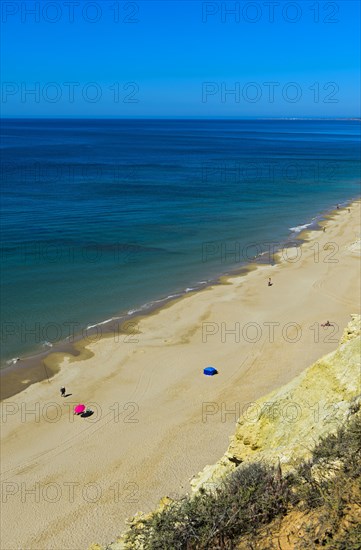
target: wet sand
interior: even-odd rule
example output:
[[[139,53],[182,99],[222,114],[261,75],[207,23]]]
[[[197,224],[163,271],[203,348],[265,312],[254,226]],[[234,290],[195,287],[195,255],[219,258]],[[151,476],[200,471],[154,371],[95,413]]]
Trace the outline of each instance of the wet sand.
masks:
[[[222,279],[222,283],[189,295],[137,321],[133,331],[106,338],[92,344],[75,360],[68,356],[53,357],[54,365],[61,358],[60,370],[53,377],[32,385],[1,403],[2,473],[2,548],[41,549],[86,549],[91,542],[108,543],[122,530],[125,518],[139,510],[152,510],[162,496],[189,491],[188,479],[225,452],[238,415],[252,401],[289,381],[318,358],[336,347],[350,314],[358,312],[360,301],[359,242],[360,236],[360,201],[350,207],[332,212],[322,224],[327,230],[306,232],[299,236],[305,240],[301,247],[284,251],[276,265],[259,265],[247,274]],[[95,411],[89,418],[74,417],[72,409],[76,403],[84,403]],[[203,367],[214,365],[220,373],[213,377],[203,376]],[[63,399],[58,390],[63,384],[71,395]],[[334,325],[328,328],[320,327],[327,319]],[[266,285],[270,276],[274,285]]]

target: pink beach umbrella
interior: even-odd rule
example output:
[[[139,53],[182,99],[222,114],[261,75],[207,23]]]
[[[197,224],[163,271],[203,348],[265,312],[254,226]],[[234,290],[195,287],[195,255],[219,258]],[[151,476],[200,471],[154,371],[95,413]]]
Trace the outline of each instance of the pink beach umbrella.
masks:
[[[78,405],[74,407],[74,414],[80,414],[84,412],[86,408],[84,404],[78,404]]]

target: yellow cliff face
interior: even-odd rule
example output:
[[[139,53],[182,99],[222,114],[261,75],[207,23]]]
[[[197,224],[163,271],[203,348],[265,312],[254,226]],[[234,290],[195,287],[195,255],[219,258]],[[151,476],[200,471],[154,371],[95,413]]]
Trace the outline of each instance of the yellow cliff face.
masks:
[[[281,464],[283,471],[294,468],[304,459],[310,456],[312,450],[319,439],[335,431],[347,418],[350,413],[350,405],[360,399],[361,383],[360,347],[361,343],[361,315],[352,315],[351,320],[344,331],[338,348],[333,352],[321,358],[305,371],[289,383],[255,402],[238,421],[235,434],[231,438],[227,452],[215,465],[207,466],[190,482],[194,493],[203,487],[209,490],[215,487],[221,478],[234,469],[241,463],[262,460],[269,463]],[[142,530],[144,518],[150,515],[139,514],[128,522],[128,528]],[[125,532],[119,539],[108,546],[108,550],[124,550],[130,547],[125,543]],[[170,499],[163,499],[159,505],[158,512],[170,503]],[[328,471],[315,471],[314,476],[330,475]],[[88,550],[105,550],[98,545],[94,545]]]
[[[303,459],[308,457],[317,440],[335,430],[345,419],[349,410],[350,402],[358,396],[361,390],[360,377],[360,342],[361,324],[360,315],[351,315],[352,319],[345,329],[338,348],[333,352],[323,357],[289,383],[254,403],[238,420],[235,435],[231,437],[229,448],[223,457],[214,465],[205,467],[203,471],[191,481],[193,492],[203,486],[209,489],[222,477],[242,462],[260,460],[281,464],[283,471],[294,467]]]

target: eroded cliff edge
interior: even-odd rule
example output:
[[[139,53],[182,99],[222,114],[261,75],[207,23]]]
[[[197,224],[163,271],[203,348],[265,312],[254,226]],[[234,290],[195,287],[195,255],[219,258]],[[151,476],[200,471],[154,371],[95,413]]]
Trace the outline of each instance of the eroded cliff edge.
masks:
[[[229,446],[225,454],[216,464],[206,466],[191,482],[193,494],[198,495],[202,490],[211,491],[225,478],[242,464],[262,462],[280,467],[283,472],[292,471],[303,461],[308,459],[320,438],[336,432],[338,428],[348,420],[352,407],[358,410],[360,405],[361,381],[361,316],[354,314],[343,333],[340,343],[336,350],[324,356],[286,385],[260,399],[249,408],[237,422],[235,434],[231,437]],[[140,513],[128,522],[128,530],[141,531],[143,523],[151,514],[144,515]],[[126,543],[126,532],[117,541],[107,546],[106,550],[119,550],[133,547]],[[157,512],[167,507],[172,501],[166,498],[161,502]],[[91,550],[105,550],[98,544],[91,546]]]
[[[242,462],[263,459],[275,463],[280,462],[283,471],[299,465],[301,460],[308,457],[318,439],[335,430],[346,418],[351,400],[361,393],[360,362],[361,324],[360,315],[354,314],[344,331],[338,349],[324,356],[286,385],[260,399],[238,420],[235,433],[231,438],[230,444],[225,454],[215,465],[208,466],[191,481],[193,491],[197,491],[203,484],[211,484],[227,473],[233,470]]]

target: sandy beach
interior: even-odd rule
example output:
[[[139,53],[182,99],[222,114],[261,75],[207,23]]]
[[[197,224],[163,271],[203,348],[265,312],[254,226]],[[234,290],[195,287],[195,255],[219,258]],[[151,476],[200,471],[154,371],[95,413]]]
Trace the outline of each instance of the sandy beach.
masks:
[[[291,380],[318,358],[335,349],[351,313],[360,312],[360,202],[354,202],[350,207],[332,212],[322,224],[326,231],[302,232],[303,245],[281,252],[275,265],[258,265],[248,273],[222,280],[221,284],[193,293],[136,322],[129,334],[109,336],[87,346],[87,358],[74,360],[67,356],[61,358],[60,371],[52,378],[33,385],[1,403],[1,480],[2,484],[1,549],[85,549],[93,542],[104,544],[114,540],[123,528],[125,519],[139,510],[146,511],[154,508],[162,496],[190,492],[189,480],[207,464],[212,464],[224,453],[238,417],[256,399]],[[87,418],[73,417],[73,406],[83,402],[95,412]],[[209,365],[217,367],[218,376],[204,377],[203,368]],[[71,395],[62,399],[59,389],[63,384]],[[329,319],[331,327],[321,327]],[[270,276],[273,284],[267,285]]]

